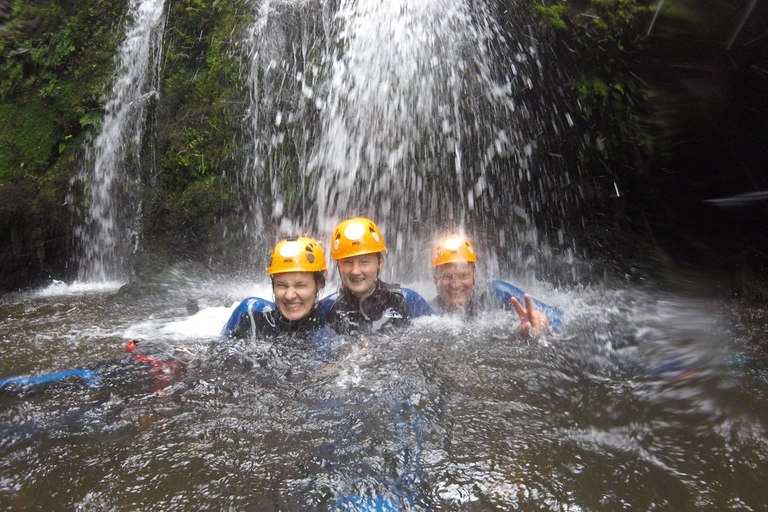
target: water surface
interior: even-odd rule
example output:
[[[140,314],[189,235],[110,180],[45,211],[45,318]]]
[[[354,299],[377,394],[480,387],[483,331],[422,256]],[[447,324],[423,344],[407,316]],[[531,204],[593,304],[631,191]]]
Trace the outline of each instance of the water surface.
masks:
[[[75,509],[80,510],[300,510],[371,509],[375,503],[408,510],[764,510],[768,502],[762,484],[768,475],[767,370],[758,347],[765,335],[764,313],[737,305],[646,289],[586,289],[565,293],[540,288],[538,297],[566,311],[566,326],[535,341],[518,335],[516,315],[504,313],[471,320],[428,318],[393,336],[337,339],[337,358],[323,361],[305,343],[259,341],[221,343],[216,336],[236,302],[251,294],[269,298],[265,285],[206,284],[163,287],[139,298],[117,294],[117,285],[90,289],[59,285],[42,291],[10,294],[0,297],[0,375],[39,374],[90,367],[101,374],[100,385],[86,386],[77,379],[31,389],[7,389],[0,399],[0,503],[7,510]],[[179,369],[153,369],[124,352],[128,339],[144,340],[163,354],[190,362]],[[185,306],[193,296],[201,309],[190,317]],[[428,282],[411,285],[429,297]]]

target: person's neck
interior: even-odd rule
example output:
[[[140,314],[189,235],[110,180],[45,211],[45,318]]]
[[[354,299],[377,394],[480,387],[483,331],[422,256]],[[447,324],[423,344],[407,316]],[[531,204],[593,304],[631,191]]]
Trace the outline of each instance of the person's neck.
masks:
[[[466,313],[470,307],[472,302],[473,294],[466,301],[462,303],[449,303],[444,300],[443,301],[444,306],[446,311],[450,313]]]
[[[378,277],[373,284],[369,289],[364,292],[360,293],[351,293],[359,302],[362,302],[369,297],[376,291],[379,281]]]

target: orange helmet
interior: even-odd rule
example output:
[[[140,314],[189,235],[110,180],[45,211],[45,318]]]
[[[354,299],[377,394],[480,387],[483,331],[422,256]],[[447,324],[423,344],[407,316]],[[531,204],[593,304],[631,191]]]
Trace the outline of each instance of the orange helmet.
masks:
[[[475,251],[471,243],[466,237],[459,235],[452,235],[442,239],[434,248],[432,253],[431,264],[432,268],[445,264],[455,262],[476,262],[477,260]]]
[[[318,242],[308,237],[290,237],[279,242],[275,247],[271,255],[271,262],[268,269],[268,275],[290,272],[313,272],[327,270],[324,253]]]
[[[386,248],[380,231],[374,222],[365,218],[353,218],[340,223],[335,229],[333,234],[331,252],[332,259],[337,260],[364,254],[383,252]]]

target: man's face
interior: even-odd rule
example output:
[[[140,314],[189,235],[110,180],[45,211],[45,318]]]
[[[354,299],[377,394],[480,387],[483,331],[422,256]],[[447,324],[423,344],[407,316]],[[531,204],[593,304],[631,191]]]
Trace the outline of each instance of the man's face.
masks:
[[[453,310],[467,305],[473,293],[475,278],[475,268],[473,264],[466,262],[454,262],[441,265],[436,268],[433,277],[439,295],[449,310]]]

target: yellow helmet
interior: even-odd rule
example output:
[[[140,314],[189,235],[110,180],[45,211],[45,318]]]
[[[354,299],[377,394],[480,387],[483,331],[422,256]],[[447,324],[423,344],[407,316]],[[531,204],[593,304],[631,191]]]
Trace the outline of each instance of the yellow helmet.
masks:
[[[335,229],[333,235],[331,251],[331,255],[332,259],[337,260],[364,254],[383,252],[386,248],[380,231],[374,222],[365,218],[353,218],[340,223]]]
[[[466,237],[459,235],[452,235],[441,239],[432,252],[431,265],[433,268],[444,264],[455,262],[476,262],[477,260],[475,251],[471,243]]]
[[[271,262],[268,269],[268,275],[290,272],[313,272],[327,270],[324,253],[318,242],[308,237],[290,237],[279,242],[275,247],[271,255]]]

